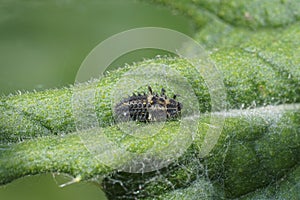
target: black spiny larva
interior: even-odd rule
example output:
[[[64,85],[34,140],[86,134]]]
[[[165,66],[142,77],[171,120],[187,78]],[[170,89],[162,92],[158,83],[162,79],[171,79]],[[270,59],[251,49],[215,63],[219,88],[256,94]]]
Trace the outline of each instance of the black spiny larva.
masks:
[[[137,96],[134,92],[132,96],[131,96],[122,100],[122,101],[115,106],[114,111],[117,121],[137,121],[144,122],[163,121],[167,119],[174,119],[179,117],[181,113],[182,104],[176,100],[176,95],[173,96],[173,98],[168,98],[165,93],[165,89],[162,88],[160,95],[153,93],[152,88],[148,86],[149,93],[147,94],[143,93],[143,94],[138,93]]]

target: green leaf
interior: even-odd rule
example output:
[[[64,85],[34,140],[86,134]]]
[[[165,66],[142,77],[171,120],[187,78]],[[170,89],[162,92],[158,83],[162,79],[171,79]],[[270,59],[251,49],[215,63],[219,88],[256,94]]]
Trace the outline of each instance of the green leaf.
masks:
[[[205,135],[210,125],[211,100],[208,89],[203,78],[186,60],[178,58],[159,58],[145,61],[112,72],[100,80],[96,80],[74,87],[2,97],[0,101],[0,183],[4,184],[24,176],[47,172],[57,172],[66,173],[73,176],[75,181],[95,179],[101,177],[102,186],[109,197],[143,198],[174,199],[205,199],[228,198],[253,199],[282,198],[297,199],[299,194],[300,128],[300,112],[299,108],[300,96],[300,44],[299,1],[233,1],[183,1],[160,0],[152,2],[162,3],[185,14],[194,22],[196,30],[194,38],[209,50],[211,59],[216,65],[223,77],[227,96],[228,111],[211,114],[226,120],[218,142],[208,156],[202,158],[201,151],[207,142]],[[155,172],[136,174],[115,171],[111,166],[122,166],[131,158],[119,152],[109,154],[109,160],[97,160],[94,154],[87,150],[82,142],[82,134],[97,141],[102,138],[94,138],[93,131],[101,131],[111,140],[120,146],[127,145],[128,151],[140,154],[154,147],[156,143],[167,141],[177,136],[179,121],[167,122],[157,135],[146,140],[125,136],[114,123],[111,108],[111,93],[115,84],[128,70],[139,69],[152,64],[166,64],[180,73],[191,85],[199,103],[199,110],[205,114],[198,120],[198,130],[194,142],[186,152],[167,167]],[[83,92],[90,89],[97,89],[95,107],[100,127],[96,130],[76,130],[76,118],[73,114],[72,99],[74,90]],[[166,146],[161,146],[153,150],[155,156],[161,156],[161,148]],[[162,85],[155,85],[153,89],[158,90]],[[138,92],[146,88],[136,88]],[[115,165],[107,165],[108,161]]]

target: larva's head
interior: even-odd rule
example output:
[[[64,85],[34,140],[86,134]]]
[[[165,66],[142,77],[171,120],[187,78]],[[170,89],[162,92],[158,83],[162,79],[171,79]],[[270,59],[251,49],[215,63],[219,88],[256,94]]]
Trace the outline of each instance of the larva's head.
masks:
[[[167,113],[168,118],[175,118],[179,116],[180,116],[183,105],[182,107],[182,103],[179,102],[173,98],[174,99],[167,99],[166,103]]]
[[[165,89],[163,88],[162,87],[160,96],[156,94],[153,94],[151,87],[150,86],[148,87],[150,95],[149,93],[150,102],[151,105],[155,105],[165,109],[166,114],[167,118],[176,118],[180,116],[181,114],[182,106],[183,108],[182,103],[178,102],[175,98],[179,95],[174,95],[173,98],[168,98],[165,93]]]

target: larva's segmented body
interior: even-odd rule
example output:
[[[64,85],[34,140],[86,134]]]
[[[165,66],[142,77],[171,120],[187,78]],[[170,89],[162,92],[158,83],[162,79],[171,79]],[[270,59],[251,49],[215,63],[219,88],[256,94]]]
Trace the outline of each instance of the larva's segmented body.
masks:
[[[167,119],[174,119],[180,116],[182,107],[182,104],[176,100],[176,95],[173,96],[173,98],[168,98],[165,94],[165,90],[162,88],[160,97],[158,94],[154,94],[150,86],[148,86],[149,94],[135,94],[123,100],[115,106],[114,110],[117,121],[123,121],[121,122],[130,121],[150,122],[157,121],[163,121]]]

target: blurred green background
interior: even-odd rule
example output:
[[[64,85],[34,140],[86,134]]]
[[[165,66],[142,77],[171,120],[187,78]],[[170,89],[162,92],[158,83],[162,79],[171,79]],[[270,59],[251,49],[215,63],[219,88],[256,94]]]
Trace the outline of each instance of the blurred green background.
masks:
[[[46,0],[42,1],[34,0],[0,0],[0,95],[6,95],[19,90],[23,91],[42,90],[62,87],[73,83],[78,69],[81,63],[90,51],[100,42],[114,34],[133,28],[151,26],[170,28],[184,33],[191,36],[193,32],[193,26],[186,18],[163,7],[135,0],[94,0],[85,2],[77,0]],[[0,186],[0,200],[28,199],[32,200],[39,199],[49,200],[84,199],[105,199],[103,192],[95,183],[80,183],[71,185],[60,189],[51,174],[40,175],[22,178],[4,186]],[[150,49],[133,52],[121,57],[112,64],[111,68],[119,67],[125,64],[153,57],[158,54],[165,54],[166,52]]]

